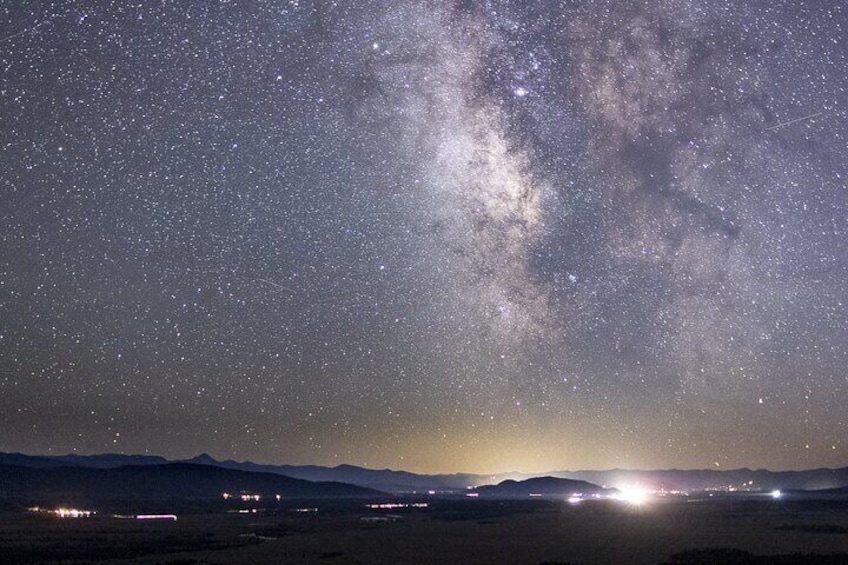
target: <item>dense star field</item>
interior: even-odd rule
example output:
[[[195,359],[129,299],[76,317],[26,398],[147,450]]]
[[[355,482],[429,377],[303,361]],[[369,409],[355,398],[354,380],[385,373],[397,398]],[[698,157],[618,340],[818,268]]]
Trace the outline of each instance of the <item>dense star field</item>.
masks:
[[[671,0],[653,1],[360,0],[352,1],[19,2],[0,1],[0,450],[38,453],[147,452],[182,458],[198,453],[275,463],[362,464],[428,472],[734,466],[797,468],[848,465],[848,8],[839,2]]]

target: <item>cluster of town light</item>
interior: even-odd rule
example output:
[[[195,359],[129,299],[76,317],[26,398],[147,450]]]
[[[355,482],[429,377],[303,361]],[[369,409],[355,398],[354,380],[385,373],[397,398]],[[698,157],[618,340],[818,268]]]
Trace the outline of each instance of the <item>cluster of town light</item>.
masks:
[[[649,491],[636,487],[624,487],[619,489],[619,493],[608,498],[634,506],[641,506],[648,502],[651,494]],[[89,510],[62,507],[54,509],[48,509],[37,507],[30,507],[29,511],[47,513],[62,518],[89,518],[96,512]],[[383,503],[367,504],[366,507],[373,509],[423,508],[429,507],[428,503],[393,503]],[[177,520],[177,516],[172,514],[146,515],[126,516],[141,520]],[[237,497],[244,502],[253,501],[258,502],[261,498],[259,494],[242,493]],[[571,504],[578,504],[585,500],[583,493],[575,493],[566,500]],[[778,500],[784,495],[780,490],[775,490],[770,493],[771,498]],[[315,512],[317,508],[296,509],[300,512]],[[475,492],[466,493],[467,497],[476,498],[480,495]],[[224,492],[222,496],[226,500],[233,498],[232,494]],[[589,498],[598,499],[607,498],[596,494]],[[282,496],[276,493],[276,500],[281,500]],[[240,510],[240,512],[247,513],[251,510]],[[256,512],[255,508],[252,512]]]
[[[62,507],[52,509],[35,506],[28,509],[31,512],[48,514],[62,519],[79,518],[88,518],[96,514],[96,511]],[[122,519],[151,520],[164,520],[177,521],[177,516],[174,514],[138,514],[126,515],[112,514],[111,518]]]
[[[93,511],[87,510],[82,510],[71,508],[59,508],[51,512],[61,518],[85,518],[90,517],[93,513]]]
[[[649,501],[650,495],[648,491],[636,488],[628,488],[624,489],[620,489],[619,493],[610,496],[606,496],[599,494],[594,494],[589,497],[584,497],[583,493],[575,493],[567,498],[567,502],[573,505],[579,504],[585,500],[612,500],[633,506],[640,506],[645,504]]]
[[[259,494],[247,493],[242,493],[237,495],[240,500],[244,502],[248,502],[252,501],[256,502],[260,501],[261,497]],[[232,493],[224,492],[222,496],[224,500],[229,500],[235,497]],[[278,494],[274,494],[275,498],[278,502],[282,499],[282,495]]]
[[[415,508],[425,508],[429,507],[429,503],[397,503],[393,502],[391,503],[381,503],[367,504],[366,507],[370,509],[386,509]]]
[[[46,513],[61,518],[87,518],[92,516],[92,515],[97,513],[90,510],[82,510],[74,508],[59,507],[59,508],[52,509],[35,506],[28,509],[30,512],[39,513]]]

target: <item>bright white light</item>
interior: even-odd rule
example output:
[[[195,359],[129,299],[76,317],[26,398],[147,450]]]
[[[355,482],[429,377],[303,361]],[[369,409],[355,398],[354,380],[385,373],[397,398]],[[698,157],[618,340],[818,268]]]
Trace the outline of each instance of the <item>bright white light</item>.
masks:
[[[52,511],[53,514],[61,518],[87,518],[91,516],[94,512],[89,510],[80,510],[72,508],[59,508]]]
[[[648,500],[648,492],[639,488],[620,488],[620,494],[615,497],[618,500],[631,505],[640,505],[645,504]]]
[[[513,90],[514,93],[516,97],[522,98],[529,94],[529,91],[523,87],[519,86]]]
[[[575,505],[580,503],[582,501],[582,497],[578,496],[575,495],[568,498],[569,505],[570,504]]]
[[[782,492],[779,490],[774,490],[773,492],[772,490],[771,497],[774,499],[780,499],[782,496]]]

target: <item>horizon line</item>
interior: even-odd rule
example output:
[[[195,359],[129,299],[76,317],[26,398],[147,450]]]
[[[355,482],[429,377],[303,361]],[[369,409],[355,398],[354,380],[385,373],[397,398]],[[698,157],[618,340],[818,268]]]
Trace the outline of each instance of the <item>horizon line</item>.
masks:
[[[249,464],[274,467],[317,467],[332,469],[344,466],[353,467],[369,471],[385,471],[427,476],[476,475],[480,476],[517,474],[543,477],[553,473],[599,473],[622,472],[640,472],[644,473],[677,471],[686,472],[725,472],[742,471],[780,473],[795,473],[825,470],[838,470],[848,468],[848,463],[834,467],[820,466],[798,469],[773,469],[765,467],[753,467],[747,466],[723,468],[719,467],[678,467],[628,468],[624,467],[568,469],[562,468],[536,472],[515,470],[507,471],[475,472],[465,471],[443,472],[430,472],[412,471],[402,468],[380,467],[371,467],[364,464],[342,463],[331,465],[312,463],[264,463],[248,459],[238,460],[234,458],[218,459],[204,451],[191,457],[172,459],[160,454],[144,453],[104,452],[93,453],[35,454],[16,451],[0,451],[0,455],[19,455],[27,457],[55,458],[70,457],[89,457],[108,456],[161,458],[168,463],[190,463],[194,460],[205,456],[217,463],[233,462],[239,464]]]

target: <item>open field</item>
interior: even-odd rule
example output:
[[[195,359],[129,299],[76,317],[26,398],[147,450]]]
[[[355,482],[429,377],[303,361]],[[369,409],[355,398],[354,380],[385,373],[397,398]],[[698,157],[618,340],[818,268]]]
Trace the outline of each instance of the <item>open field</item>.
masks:
[[[362,501],[299,501],[249,514],[213,512],[182,515],[177,522],[142,522],[102,516],[67,521],[45,516],[7,514],[0,518],[0,553],[3,563],[82,563],[146,565],[325,563],[329,564],[378,563],[523,563],[644,564],[667,563],[765,563],[735,552],[670,556],[689,550],[727,548],[759,555],[844,554],[830,559],[796,558],[782,563],[848,563],[848,501],[690,500],[663,501],[633,507],[610,501],[586,501],[576,506],[560,501],[536,500],[506,502],[479,500],[430,500],[427,508],[368,509]],[[296,507],[318,508],[318,512],[296,512]]]

